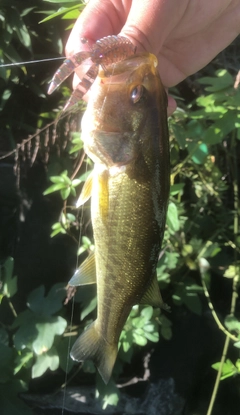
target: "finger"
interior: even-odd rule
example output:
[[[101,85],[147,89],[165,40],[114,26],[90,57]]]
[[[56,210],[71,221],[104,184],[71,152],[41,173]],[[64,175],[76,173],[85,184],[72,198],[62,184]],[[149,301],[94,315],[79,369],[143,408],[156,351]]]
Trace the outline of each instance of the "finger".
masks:
[[[168,117],[171,116],[176,109],[177,108],[177,104],[174,98],[170,96],[168,96],[168,102],[167,113]]]
[[[119,33],[125,21],[124,21],[127,11],[121,10],[115,8],[114,0],[90,0],[76,22],[66,45],[66,55],[68,56],[73,54],[82,50],[88,50],[89,45],[83,45],[80,38],[85,38],[89,41],[90,47],[93,42],[102,37]],[[121,7],[122,2],[119,3]]]
[[[114,0],[90,0],[85,8],[76,22],[67,42],[65,51],[67,57],[72,55],[77,52],[82,51],[89,51],[93,43],[98,39],[109,35],[116,34],[120,31],[123,24],[121,21],[121,15],[123,20],[124,10],[116,10],[114,4]],[[89,68],[91,66],[85,62],[85,65],[81,65],[75,72],[73,83],[73,88],[75,88]],[[87,43],[82,43],[82,38],[87,39]]]

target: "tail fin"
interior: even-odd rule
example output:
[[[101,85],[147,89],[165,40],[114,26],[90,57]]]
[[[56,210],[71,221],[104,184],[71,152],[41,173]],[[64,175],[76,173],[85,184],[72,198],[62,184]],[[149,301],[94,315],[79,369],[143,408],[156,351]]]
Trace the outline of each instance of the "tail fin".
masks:
[[[92,360],[96,366],[103,380],[107,384],[111,376],[114,364],[117,356],[118,350],[117,343],[116,345],[112,345],[107,342],[95,328],[95,321],[80,336],[76,341],[73,346],[70,354],[72,359],[77,361]]]

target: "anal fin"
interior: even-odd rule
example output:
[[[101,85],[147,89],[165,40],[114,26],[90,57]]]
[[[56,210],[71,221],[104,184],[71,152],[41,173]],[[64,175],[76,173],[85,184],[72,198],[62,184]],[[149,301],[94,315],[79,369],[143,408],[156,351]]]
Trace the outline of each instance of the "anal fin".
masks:
[[[150,285],[146,291],[141,299],[140,304],[146,305],[150,305],[154,307],[159,307],[168,311],[170,311],[170,307],[166,304],[163,301],[160,291],[157,279],[156,273]]]
[[[99,206],[99,210],[101,217],[103,221],[107,219],[108,215],[109,205],[109,196],[108,185],[109,173],[106,169],[100,174],[98,176],[98,188]]]

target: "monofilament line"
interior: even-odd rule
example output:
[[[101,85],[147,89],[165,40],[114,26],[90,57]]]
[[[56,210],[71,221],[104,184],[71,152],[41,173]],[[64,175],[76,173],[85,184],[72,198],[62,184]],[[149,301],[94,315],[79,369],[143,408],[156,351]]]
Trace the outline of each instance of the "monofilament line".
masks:
[[[48,62],[58,60],[63,60],[67,58],[65,57],[57,57],[53,58],[49,58],[36,60],[29,61],[17,62],[5,64],[0,64],[1,69],[2,68],[4,67],[21,66],[31,64],[46,62]]]

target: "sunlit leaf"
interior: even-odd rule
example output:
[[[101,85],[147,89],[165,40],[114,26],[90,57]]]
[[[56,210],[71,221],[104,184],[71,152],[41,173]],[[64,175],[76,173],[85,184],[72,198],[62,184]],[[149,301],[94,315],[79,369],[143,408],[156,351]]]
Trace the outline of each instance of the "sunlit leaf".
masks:
[[[176,205],[172,202],[170,202],[168,207],[167,218],[167,224],[169,227],[173,232],[177,232],[179,230],[179,226],[178,211]]]
[[[239,266],[231,265],[226,269],[226,271],[224,273],[224,277],[229,278],[235,278],[238,274],[239,276]]]
[[[53,346],[54,336],[63,334],[63,333],[66,328],[67,324],[66,320],[59,316],[57,317],[53,317],[51,318],[47,321],[40,322],[36,324],[36,328],[38,332],[37,338],[34,341],[32,345],[34,352],[38,355],[42,354],[49,350]]]
[[[94,310],[95,310],[95,309],[97,305],[97,297],[95,297],[91,299],[87,305],[85,305],[81,313],[81,317],[80,315],[81,320],[82,320],[87,316]]]
[[[211,86],[205,87],[206,91],[214,92],[217,91],[224,89],[228,87],[233,87],[233,82],[234,84],[233,78],[229,73],[228,71],[224,69],[219,69],[221,70],[216,71],[216,76],[214,77],[205,77],[198,79],[198,83],[210,85]]]
[[[146,320],[146,321],[151,319],[151,318],[153,314],[153,307],[151,306],[146,306],[148,307],[144,307],[141,312],[141,314]]]
[[[240,333],[240,322],[236,317],[232,315],[229,315],[225,318],[224,323],[225,325],[229,331],[236,331],[239,335]]]
[[[196,145],[196,143],[190,142],[188,145],[188,150],[191,155],[192,160],[197,164],[203,164],[206,158],[209,153],[206,143],[201,143]]]
[[[222,369],[221,378],[219,379],[223,380],[227,378],[232,376],[237,373],[237,369],[235,365],[228,359],[227,358],[222,367]],[[218,371],[221,364],[220,362],[212,365],[212,368]]]
[[[71,187],[67,187],[69,188],[62,189],[60,192],[61,196],[63,200],[66,200],[70,194],[71,190]]]
[[[182,191],[184,187],[184,183],[180,183],[172,185],[170,189],[170,193],[172,196],[177,194],[181,192],[182,192]]]
[[[15,276],[13,277],[12,275],[13,271],[13,267],[14,263],[13,258],[10,257],[5,261],[4,266],[5,273],[4,277],[3,290],[3,294],[9,298],[15,295],[17,291],[17,277]]]
[[[58,369],[59,365],[59,357],[55,348],[53,347],[52,349],[36,357],[36,361],[32,368],[32,377],[33,379],[41,376],[49,369],[52,371]]]

